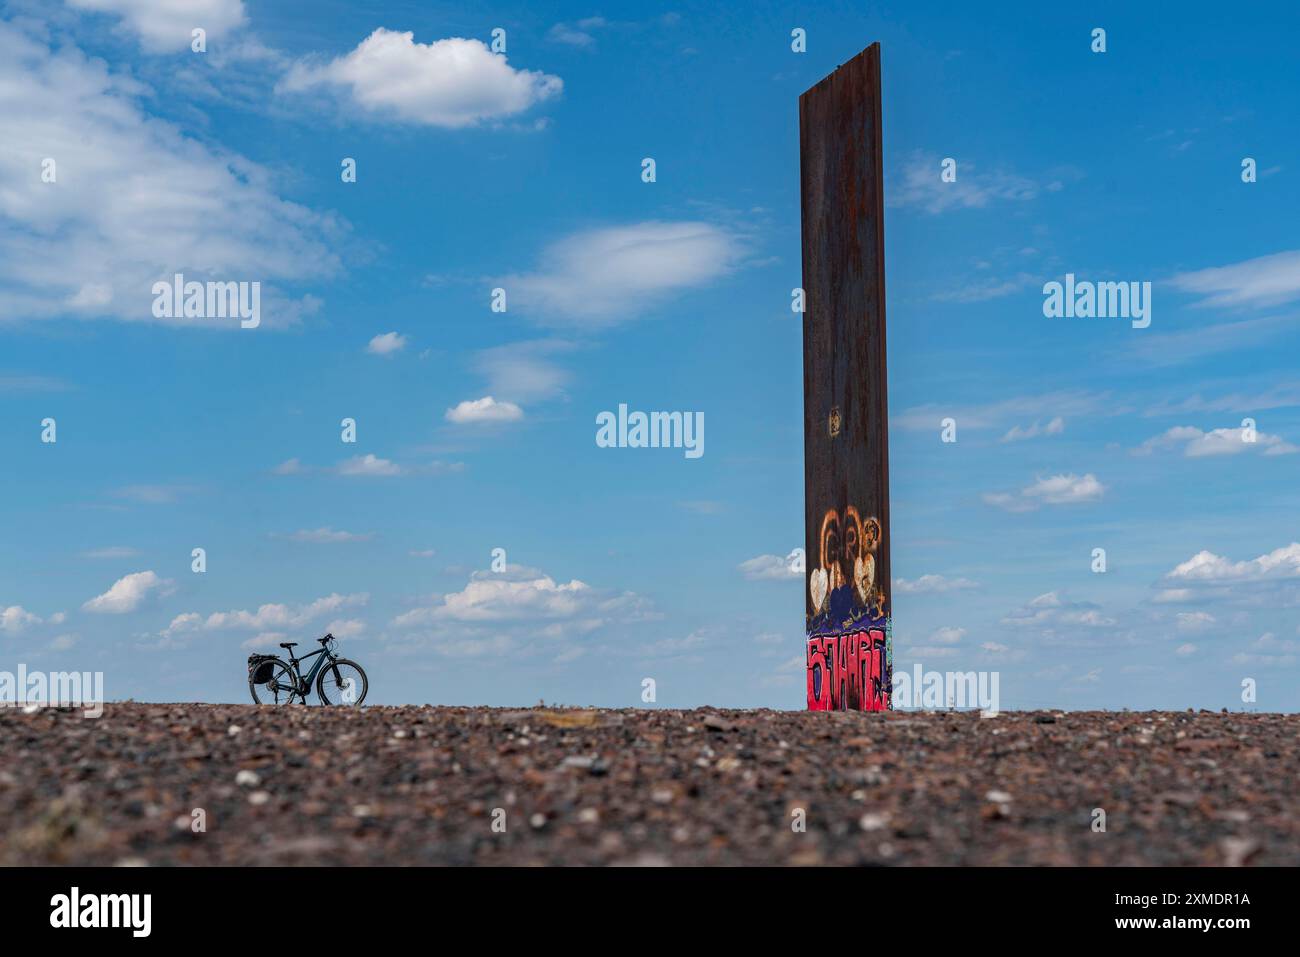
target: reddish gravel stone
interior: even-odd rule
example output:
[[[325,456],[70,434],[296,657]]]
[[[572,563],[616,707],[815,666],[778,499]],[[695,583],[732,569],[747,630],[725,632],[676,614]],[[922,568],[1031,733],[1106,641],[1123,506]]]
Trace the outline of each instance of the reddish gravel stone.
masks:
[[[1006,713],[988,720],[971,713],[879,713],[390,707],[348,709],[124,703],[107,705],[99,720],[68,709],[0,711],[6,761],[0,769],[0,864],[621,864],[737,864],[1300,865],[1300,715],[1225,713]],[[1106,832],[1093,831],[1094,809],[1105,810]]]

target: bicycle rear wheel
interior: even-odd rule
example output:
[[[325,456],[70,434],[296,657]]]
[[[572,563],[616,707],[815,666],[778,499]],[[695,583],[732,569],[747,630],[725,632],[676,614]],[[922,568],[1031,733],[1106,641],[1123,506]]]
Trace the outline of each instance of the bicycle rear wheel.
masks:
[[[317,679],[317,692],[323,704],[332,705],[358,706],[362,704],[368,690],[367,676],[361,666],[351,660],[339,658],[324,666]]]
[[[298,690],[297,680],[289,666],[280,659],[275,659],[272,663],[271,679],[263,683],[254,683],[250,677],[249,686],[254,702],[258,704],[283,705],[294,703],[295,697],[300,701],[305,700]]]

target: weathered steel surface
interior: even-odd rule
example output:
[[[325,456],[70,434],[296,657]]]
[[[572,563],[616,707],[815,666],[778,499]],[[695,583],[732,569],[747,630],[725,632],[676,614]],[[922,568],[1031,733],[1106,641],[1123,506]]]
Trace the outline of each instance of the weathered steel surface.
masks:
[[[881,710],[889,708],[891,673],[889,633],[890,556],[880,71],[879,45],[875,43],[799,97],[800,125],[804,314],[804,387],[808,708]]]

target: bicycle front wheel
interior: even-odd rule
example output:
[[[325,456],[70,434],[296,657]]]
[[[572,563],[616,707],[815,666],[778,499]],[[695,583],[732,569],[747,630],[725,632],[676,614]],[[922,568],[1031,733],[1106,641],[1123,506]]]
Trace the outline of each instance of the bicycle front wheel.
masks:
[[[317,681],[317,692],[323,705],[334,705],[357,706],[362,704],[368,690],[368,681],[364,670],[356,663],[347,659],[338,658],[323,667]]]

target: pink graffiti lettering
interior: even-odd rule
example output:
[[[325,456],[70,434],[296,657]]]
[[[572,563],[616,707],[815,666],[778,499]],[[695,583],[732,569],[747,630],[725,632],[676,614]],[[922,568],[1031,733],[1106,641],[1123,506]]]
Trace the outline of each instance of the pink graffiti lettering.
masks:
[[[886,637],[883,630],[873,629],[847,635],[812,637],[807,641],[807,706],[809,710],[888,710],[890,685],[888,670]]]

